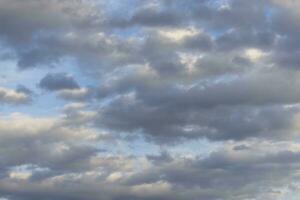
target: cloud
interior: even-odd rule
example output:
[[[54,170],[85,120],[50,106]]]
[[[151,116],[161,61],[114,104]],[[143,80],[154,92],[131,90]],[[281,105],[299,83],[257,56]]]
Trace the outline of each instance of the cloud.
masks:
[[[214,83],[201,82],[197,84],[177,84],[176,86],[165,80],[161,80],[156,76],[150,73],[141,74],[135,73],[131,76],[121,76],[113,80],[109,80],[98,89],[98,96],[99,100],[104,98],[113,97],[118,94],[118,98],[113,98],[108,104],[99,110],[97,126],[104,127],[115,130],[130,132],[135,131],[143,133],[155,140],[162,141],[176,141],[181,138],[189,139],[190,138],[204,137],[214,140],[226,140],[230,139],[239,140],[247,138],[258,137],[278,139],[283,139],[283,134],[286,139],[295,134],[295,130],[290,125],[299,111],[297,106],[288,107],[284,105],[290,105],[297,104],[299,97],[296,87],[290,87],[298,84],[297,75],[284,72],[279,73],[267,71],[263,72],[261,70],[258,74],[255,72],[245,75]]]
[[[39,87],[46,90],[53,91],[61,90],[66,89],[72,90],[73,89],[78,89],[79,87],[78,83],[73,79],[73,77],[68,75],[64,73],[55,73],[53,74],[47,74],[44,78],[43,77],[39,83]]]
[[[87,88],[74,88],[72,89],[65,89],[61,90],[58,92],[58,96],[64,99],[69,100],[75,100],[79,101],[81,100],[85,100],[92,96],[92,92],[91,89]]]
[[[30,96],[26,93],[22,91],[18,90],[18,91],[12,89],[1,87],[0,88],[0,101],[1,103],[16,104],[21,104],[28,103],[30,100]]]
[[[98,157],[94,158],[99,161],[90,172],[79,172],[61,175],[52,175],[39,180],[34,180],[28,177],[28,173],[36,173],[35,171],[27,172],[10,171],[8,176],[0,181],[1,193],[15,199],[21,198],[26,199],[46,199],[50,197],[69,199],[73,198],[78,199],[84,197],[88,193],[87,199],[118,199],[122,198],[129,199],[181,199],[204,198],[213,200],[220,199],[238,199],[242,198],[269,199],[284,197],[285,193],[285,189],[282,185],[292,185],[296,183],[297,171],[299,164],[299,152],[290,150],[290,144],[282,149],[279,144],[263,143],[254,143],[258,148],[252,151],[235,151],[225,147],[214,152],[205,158],[196,157],[190,158],[184,156],[175,158],[164,162],[158,162],[153,165],[145,160],[131,157]],[[264,145],[271,147],[270,151],[260,149]],[[138,163],[142,167],[137,170],[134,167],[134,163]],[[132,164],[126,168],[123,162]],[[98,166],[103,170],[100,174]]]
[[[255,0],[251,1],[235,0],[144,0],[109,1],[99,0],[30,0],[26,1],[10,0],[0,0],[0,61],[3,69],[0,81],[0,104],[2,104],[0,122],[0,197],[9,200],[62,199],[113,200],[179,200],[183,199],[232,200],[248,199],[265,200],[291,199],[299,194],[299,168],[300,148],[297,142],[299,136],[300,96],[299,88],[300,84],[299,61],[300,48],[299,3],[291,0]]]
[[[83,3],[79,1],[59,1],[55,0],[51,1],[41,1],[31,0],[25,3],[24,2],[1,0],[1,13],[0,22],[2,27],[1,34],[4,38],[16,45],[25,44],[22,42],[32,41],[34,33],[45,30],[62,30],[71,24],[81,28],[85,27],[89,27],[93,24],[96,25],[99,19],[100,13],[94,8],[92,4],[87,3]],[[9,18],[9,22],[5,21]]]
[[[0,123],[1,151],[9,152],[3,156],[0,163],[1,169],[6,170],[15,166],[30,164],[49,169],[51,173],[60,174],[69,171],[80,171],[89,168],[90,163],[89,160],[92,156],[103,150],[96,148],[91,145],[86,145],[78,143],[77,141],[86,141],[92,143],[97,142],[97,138],[96,131],[80,126],[86,122],[83,120],[72,120],[70,114],[68,117],[58,118],[36,118],[16,113],[0,119]],[[79,118],[79,112],[76,117]],[[84,114],[83,110],[81,113]]]

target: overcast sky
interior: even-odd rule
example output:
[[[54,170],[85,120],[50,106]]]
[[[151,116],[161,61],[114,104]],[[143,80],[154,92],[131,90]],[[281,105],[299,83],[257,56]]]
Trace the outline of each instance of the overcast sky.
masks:
[[[0,0],[0,200],[298,200],[300,196],[300,17],[300,1],[296,0]]]

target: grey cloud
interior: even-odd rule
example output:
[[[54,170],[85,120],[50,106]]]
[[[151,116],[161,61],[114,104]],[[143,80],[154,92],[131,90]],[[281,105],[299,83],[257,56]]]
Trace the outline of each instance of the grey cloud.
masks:
[[[104,176],[98,175],[96,177],[81,173],[61,176],[59,179],[48,177],[44,179],[34,181],[31,179],[20,181],[13,180],[8,178],[0,181],[0,187],[1,193],[14,199],[49,199],[47,198],[79,199],[85,197],[88,192],[88,199],[112,200],[119,199],[174,199],[178,200],[185,199],[203,198],[212,200],[223,199],[227,200],[231,199],[252,198],[261,200],[279,198],[273,191],[282,191],[285,187],[296,183],[298,178],[297,171],[299,167],[299,152],[294,152],[282,149],[276,149],[272,152],[258,149],[251,153],[231,151],[223,148],[212,153],[207,157],[203,158],[197,157],[189,158],[185,157],[181,158],[168,159],[163,162],[157,162],[140,171],[134,171],[128,176],[122,177],[119,181],[111,182],[107,182],[107,178],[109,173]],[[116,165],[117,163],[132,162],[137,158],[131,158],[111,157],[109,158],[101,158],[102,162],[101,166],[109,168],[110,164]],[[115,170],[124,170],[124,164],[119,168],[115,168]],[[96,171],[90,171],[91,174]]]
[[[139,55],[143,56],[153,69],[163,76],[173,76],[183,72],[185,66],[181,64],[179,59],[180,59],[177,53],[173,51],[174,47],[175,49],[177,45],[159,36],[155,35],[147,38],[142,46],[142,50],[139,53]]]
[[[55,0],[51,1],[41,1],[31,0],[26,2],[16,1],[15,2],[3,0],[0,3],[2,9],[0,17],[0,23],[2,28],[0,32],[0,37],[3,39],[5,46],[14,49],[20,69],[24,69],[42,65],[51,65],[60,61],[62,57],[67,56],[65,51],[48,44],[42,45],[41,44],[45,37],[49,42],[49,38],[59,38],[71,32],[82,32],[79,30],[90,31],[92,32],[100,29],[100,25],[102,22],[101,12],[92,1],[87,2],[77,1],[59,1]]]
[[[11,200],[60,199],[115,200],[179,200],[183,199],[232,200],[248,199],[269,200],[288,198],[284,194],[299,181],[299,144],[291,143],[299,137],[299,48],[299,5],[296,1],[260,0],[249,1],[241,0],[220,1],[202,0],[125,1],[30,0],[26,1],[0,0],[0,46],[10,55],[2,57],[13,66],[18,64],[20,77],[8,71],[1,83],[6,86],[0,87],[0,100],[5,112],[0,118],[0,194]],[[54,91],[58,98],[77,102],[64,106],[62,117],[29,117],[17,112],[29,112],[36,116],[43,112],[40,105],[48,92],[42,93],[37,97],[37,103],[19,110],[11,105],[28,103],[34,93],[22,84],[15,89],[5,88],[28,74],[35,78],[35,72],[40,70],[48,74],[39,81],[38,86],[47,91]],[[62,67],[71,64],[77,67],[74,77],[61,73],[49,73],[47,67]],[[186,156],[172,152],[172,148],[181,148],[183,140],[192,153]],[[193,155],[199,151],[210,151],[210,144],[217,144],[222,147],[211,153]],[[205,140],[209,147],[188,145],[199,140]],[[80,83],[88,85],[84,87],[76,81],[79,73],[85,77],[80,77]],[[128,145],[127,136],[138,140]],[[156,155],[154,150],[167,149]],[[107,151],[108,146],[112,146],[112,152]],[[23,169],[27,164],[34,167]],[[54,101],[55,106],[62,103]],[[261,144],[252,144],[253,140]],[[137,142],[137,147],[130,149]]]
[[[172,26],[180,24],[180,23],[182,20],[182,14],[181,16],[177,15],[172,12],[164,11],[157,11],[153,9],[142,9],[135,13],[133,17],[130,19],[129,24],[139,24],[149,26]]]
[[[195,188],[197,185],[199,190],[203,189],[207,189],[207,199],[233,199],[248,198],[263,199],[258,189],[264,193],[267,193],[269,184],[274,185],[270,187],[275,187],[280,185],[284,182],[288,185],[289,179],[281,179],[282,183],[273,182],[276,178],[280,179],[281,175],[284,177],[292,177],[296,178],[295,174],[294,174],[299,156],[297,153],[290,152],[281,152],[254,157],[243,157],[236,159],[229,154],[222,152],[216,152],[211,154],[208,158],[196,160],[184,160],[178,163],[175,160],[174,164],[163,166],[165,167],[157,167],[156,170],[152,169],[146,172],[139,174],[128,180],[130,184],[137,184],[145,182],[154,182],[162,178],[172,183],[176,183],[177,189],[183,188],[190,191],[190,194],[193,194],[191,188]],[[284,157],[295,158],[293,159],[286,159],[286,162],[278,161]],[[291,166],[295,166],[286,170],[284,162]],[[229,192],[228,196],[222,192],[223,190]],[[272,199],[272,194],[268,197],[268,198]],[[198,195],[206,195],[201,193]]]
[[[137,43],[130,43],[120,40],[116,40],[112,43],[105,40],[98,41],[96,46],[90,44],[96,42],[89,40],[100,32],[106,35],[109,31],[114,30],[114,26],[108,24],[101,26],[106,17],[111,16],[103,16],[98,7],[93,4],[88,2],[84,3],[80,1],[60,1],[42,2],[31,1],[25,5],[22,3],[10,3],[3,0],[2,3],[6,5],[11,12],[3,12],[2,21],[6,25],[2,32],[3,36],[9,39],[8,45],[14,48],[19,60],[19,65],[22,69],[42,65],[49,65],[60,62],[62,58],[70,56],[78,60],[78,64],[94,70],[110,65],[114,66],[141,63],[145,63],[145,58],[151,62],[154,68],[163,73],[166,74],[173,70],[180,72],[181,67],[178,63],[173,47],[166,47],[170,44],[160,44],[156,50],[159,50],[154,58],[151,52],[148,52],[148,45],[141,46]],[[171,2],[165,1],[159,2],[156,7],[143,7],[143,4],[138,4],[141,8],[135,9],[132,17],[133,25],[137,23],[146,26],[166,25],[175,28],[181,27],[177,24],[185,21],[184,25],[206,26],[203,20],[209,24],[215,24],[206,30],[210,33],[214,33],[214,28],[220,37],[217,37],[217,43],[223,51],[240,47],[257,47],[270,48],[274,42],[274,37],[275,33],[270,32],[269,23],[265,13],[264,5],[272,5],[266,1],[255,1],[255,3],[250,3],[236,0],[231,2],[228,9],[217,9],[210,5],[210,1],[190,1],[183,3],[179,1]],[[210,50],[212,45],[209,36],[203,37],[188,38],[185,45],[189,50],[194,49]],[[210,13],[208,18],[204,17],[199,17],[199,9],[204,7]],[[18,38],[30,38],[22,42],[18,42]],[[72,34],[77,38],[73,41],[69,41]],[[167,48],[172,49],[164,53],[161,49]],[[28,16],[35,15],[37,20],[33,20]],[[151,34],[147,30],[143,30],[144,35]],[[44,12],[40,12],[40,7],[47,8]],[[11,13],[18,13],[18,15],[11,17]],[[13,17],[13,22],[5,19]],[[22,29],[23,24],[30,28]],[[233,33],[228,34],[227,30],[233,30]],[[223,28],[219,29],[223,24],[225,27],[225,32]],[[25,36],[14,36],[14,34],[20,34]],[[195,16],[190,16],[190,12],[195,14]],[[86,40],[86,42],[81,42],[78,40]],[[141,49],[142,48],[142,54],[138,53]],[[70,38],[65,37],[69,34]],[[41,34],[46,32],[50,34]]]
[[[147,159],[151,161],[155,164],[169,163],[170,162],[174,159],[172,157],[168,152],[164,151],[159,155],[149,155],[148,154]]]
[[[65,89],[61,90],[58,92],[58,96],[66,100],[83,101],[85,101],[93,98],[94,96],[94,90],[90,88],[79,88],[75,89]]]
[[[31,0],[26,2],[1,0],[0,4],[1,10],[0,22],[2,27],[1,31],[1,35],[10,42],[14,43],[16,45],[25,44],[22,42],[33,40],[34,35],[38,32],[41,31],[62,30],[73,25],[82,28],[87,27],[91,27],[91,25],[98,25],[100,14],[98,10],[90,4],[79,1],[59,1],[55,0],[47,1],[42,0],[42,1]]]
[[[229,55],[227,55],[215,53],[214,55],[206,55],[198,59],[194,65],[195,70],[194,71],[197,75],[203,78],[216,77],[222,75],[243,74],[241,73],[249,69],[253,64],[249,59],[238,56],[233,57]]]
[[[102,126],[120,131],[141,131],[157,139],[166,139],[166,141],[171,141],[170,136],[176,139],[183,138],[206,137],[215,140],[223,140],[232,139],[239,140],[251,137],[282,138],[284,134],[288,139],[288,135],[292,134],[296,131],[291,128],[294,118],[298,111],[298,107],[285,108],[284,105],[295,104],[299,102],[299,94],[295,86],[299,84],[297,80],[297,75],[282,71],[279,73],[270,71],[266,71],[259,74],[246,75],[230,80],[213,83],[201,82],[192,86],[187,85],[175,86],[151,76],[140,76],[136,75],[129,77],[125,77],[111,81],[99,88],[98,99],[112,95],[121,94],[124,96],[117,98],[99,110],[98,126]]]
[[[66,89],[78,89],[79,87],[78,83],[73,79],[73,77],[68,75],[64,73],[51,73],[53,74],[48,74],[43,78],[41,80],[38,85],[39,85],[40,88],[51,91],[54,91]]]
[[[266,0],[258,1],[256,0],[252,2],[235,0],[229,2],[229,9],[219,9],[215,14],[212,23],[214,25],[221,27],[223,26],[229,28],[236,28],[250,30],[253,28],[261,29],[262,28],[266,29],[268,25],[267,21],[267,17],[265,14],[265,9],[271,8],[270,4]]]
[[[238,146],[234,146],[233,149],[233,150],[237,151],[250,150],[251,148],[246,145],[236,145]]]
[[[216,39],[216,45],[219,51],[227,51],[252,47],[269,50],[275,45],[276,37],[275,33],[271,32],[271,31],[267,29],[265,30],[260,31],[242,30],[234,30],[230,32],[225,33]]]
[[[196,34],[198,35],[188,37],[184,40],[183,45],[185,47],[189,50],[193,51],[194,50],[198,50],[208,51],[212,49],[214,45],[214,42],[210,36],[206,34]]]
[[[28,95],[32,95],[33,93],[33,91],[25,86],[23,85],[18,85],[17,89],[16,90],[16,91],[26,93]]]
[[[90,120],[84,120],[84,119],[88,113],[77,109],[77,113],[72,115],[66,114],[60,118],[36,118],[20,115],[15,115],[7,116],[7,118],[1,118],[0,123],[1,143],[0,152],[4,152],[0,160],[0,166],[1,170],[6,171],[13,167],[25,165],[35,165],[49,170],[40,173],[34,178],[43,177],[54,176],[67,173],[80,172],[88,170],[93,167],[91,160],[94,157],[105,150],[101,148],[94,146],[98,141],[96,133],[91,131],[88,127],[84,126]]]
[[[136,40],[124,40],[109,35],[98,33],[86,33],[76,32],[73,34],[57,35],[46,37],[41,37],[36,41],[37,45],[33,48],[26,49],[23,51],[18,51],[18,64],[21,69],[44,66],[56,66],[66,58],[74,58],[76,64],[83,67],[84,71],[91,75],[100,75],[104,73],[109,69],[115,68],[123,65],[139,63],[140,59],[136,56],[140,41]]]
[[[123,100],[114,103],[99,112],[98,126],[116,130],[129,132],[136,131],[141,131],[154,140],[161,143],[180,142],[180,138],[189,139],[194,138],[205,137],[214,140],[242,140],[248,138],[256,138],[291,139],[292,135],[295,134],[296,130],[291,129],[295,114],[299,111],[292,109],[286,109],[273,107],[259,108],[243,106],[234,108],[230,107],[219,107],[212,109],[191,108],[179,106],[151,106],[140,103],[133,103]]]

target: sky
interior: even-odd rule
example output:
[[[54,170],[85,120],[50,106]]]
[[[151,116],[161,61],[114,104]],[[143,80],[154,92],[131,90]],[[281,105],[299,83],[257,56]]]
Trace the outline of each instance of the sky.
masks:
[[[86,0],[0,0],[0,200],[287,200],[300,199],[300,1],[292,0]]]

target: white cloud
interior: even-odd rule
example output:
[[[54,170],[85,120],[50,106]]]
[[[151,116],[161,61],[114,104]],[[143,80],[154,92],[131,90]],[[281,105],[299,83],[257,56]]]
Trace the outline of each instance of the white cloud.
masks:
[[[3,102],[1,103],[18,104],[22,104],[28,102],[30,97],[25,93],[16,91],[16,90],[11,89],[2,87],[0,87],[0,103]]]

